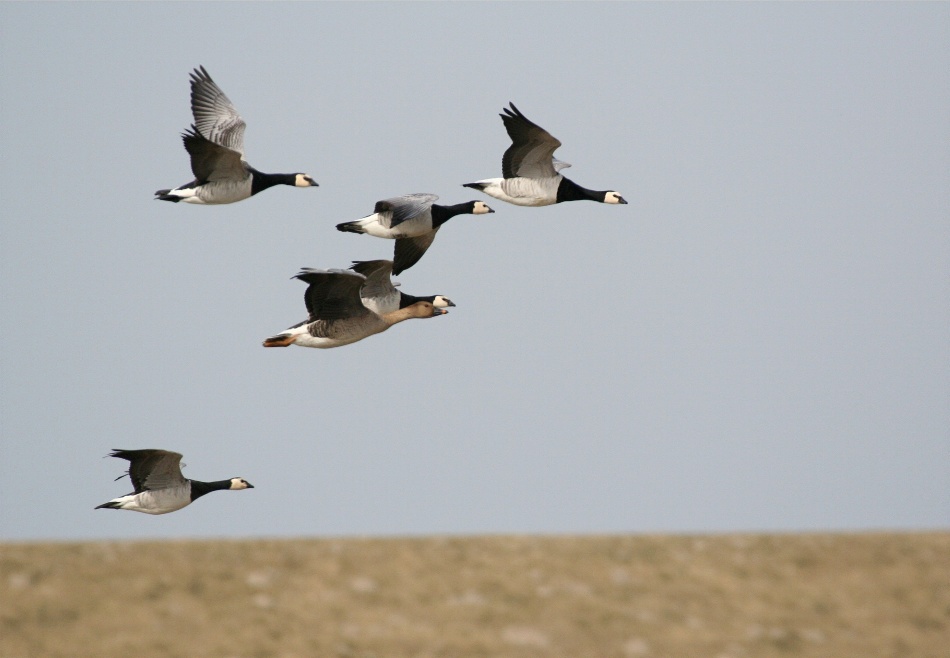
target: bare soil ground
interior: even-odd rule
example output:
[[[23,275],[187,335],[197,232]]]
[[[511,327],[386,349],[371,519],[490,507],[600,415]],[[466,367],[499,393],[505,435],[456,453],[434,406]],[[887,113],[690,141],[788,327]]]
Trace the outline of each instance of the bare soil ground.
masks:
[[[9,658],[76,656],[109,657],[256,658],[329,657],[649,657],[940,657],[950,656],[950,533],[685,536],[511,537],[0,544],[0,657]]]

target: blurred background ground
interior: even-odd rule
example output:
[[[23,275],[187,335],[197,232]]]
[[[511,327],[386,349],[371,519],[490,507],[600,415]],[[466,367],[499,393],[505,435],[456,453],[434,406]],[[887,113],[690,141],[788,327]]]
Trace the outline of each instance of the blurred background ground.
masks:
[[[723,658],[785,656],[944,657],[950,644],[950,532],[929,533],[577,537],[543,536],[221,541],[18,543],[0,545],[0,657],[7,658],[72,656],[277,657],[593,656],[600,657],[697,656]]]

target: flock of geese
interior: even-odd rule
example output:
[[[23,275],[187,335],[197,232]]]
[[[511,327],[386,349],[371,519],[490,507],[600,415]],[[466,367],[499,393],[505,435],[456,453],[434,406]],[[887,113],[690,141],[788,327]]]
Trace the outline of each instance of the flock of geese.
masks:
[[[309,318],[263,341],[264,347],[298,346],[320,348],[332,348],[350,344],[384,331],[395,324],[411,318],[429,318],[444,314],[455,304],[442,295],[417,297],[399,292],[390,278],[415,265],[431,246],[439,229],[451,218],[463,214],[483,214],[496,212],[480,199],[452,205],[440,205],[436,194],[416,193],[377,201],[372,214],[358,220],[337,224],[337,230],[395,240],[393,260],[355,261],[349,269],[303,269],[294,277],[309,284],[304,296]],[[245,123],[232,103],[202,66],[190,73],[193,124],[182,135],[195,180],[180,186],[155,192],[156,200],[208,205],[240,202],[276,185],[317,187],[315,180],[306,173],[270,174],[255,169],[245,160],[244,141]],[[553,157],[562,142],[524,116],[513,103],[500,115],[512,143],[502,156],[502,177],[485,179],[463,185],[499,200],[522,206],[543,206],[570,201],[586,200],[609,204],[628,203],[614,190],[598,191],[584,188],[559,173],[571,165]],[[182,475],[180,453],[157,449],[115,450],[109,456],[129,461],[128,473],[135,490],[96,507],[162,514],[177,511],[211,491],[254,488],[243,477],[209,482],[187,479]]]

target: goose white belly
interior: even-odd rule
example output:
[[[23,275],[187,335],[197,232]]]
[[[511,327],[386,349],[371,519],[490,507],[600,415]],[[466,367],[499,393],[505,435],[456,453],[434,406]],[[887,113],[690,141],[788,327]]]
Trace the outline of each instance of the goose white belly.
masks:
[[[503,201],[517,205],[526,206],[544,206],[556,203],[557,197],[557,191],[562,178],[559,174],[558,176],[540,179],[526,178],[503,178],[487,179],[477,182],[482,185],[481,190],[488,195]]]
[[[168,192],[168,196],[176,196],[186,203],[208,205],[228,204],[244,200],[251,196],[252,186],[252,180],[249,174],[243,181],[214,181],[193,187],[185,187],[173,189]]]
[[[377,237],[391,239],[419,237],[432,231],[430,214],[426,213],[405,221],[392,228],[385,226],[383,222],[388,223],[389,217],[382,217],[377,213],[355,222],[363,229],[364,233]],[[384,213],[385,216],[391,213]]]
[[[149,490],[117,498],[109,502],[119,503],[120,509],[142,512],[155,515],[168,513],[179,510],[191,503],[190,482],[183,486],[167,489],[163,489],[151,491]]]
[[[221,181],[209,182],[202,186],[198,194],[199,198],[203,199],[202,203],[209,204],[224,204],[237,202],[249,198],[252,194],[252,176],[248,175],[243,181]]]
[[[304,347],[325,349],[337,347],[357,342],[367,337],[383,331],[389,326],[377,316],[371,316],[360,321],[336,322],[328,328],[322,319],[292,328],[288,331],[293,337],[292,343]]]
[[[337,338],[312,336],[308,333],[296,335],[293,344],[303,347],[326,349],[347,345],[360,340],[363,336],[341,339]]]

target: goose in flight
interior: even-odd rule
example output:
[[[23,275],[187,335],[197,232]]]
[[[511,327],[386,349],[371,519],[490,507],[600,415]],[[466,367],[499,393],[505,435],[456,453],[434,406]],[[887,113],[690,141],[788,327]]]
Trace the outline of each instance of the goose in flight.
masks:
[[[562,176],[559,171],[571,165],[552,157],[555,151],[562,143],[541,127],[527,119],[511,102],[509,108],[504,108],[504,114],[500,115],[513,144],[505,151],[502,162],[503,178],[484,179],[463,186],[479,190],[493,197],[516,205],[529,206],[544,206],[567,201],[589,200],[610,204],[627,204],[626,200],[616,191],[598,191],[587,189]]]
[[[451,300],[441,295],[424,296],[420,297],[409,295],[397,290],[391,280],[391,276],[393,269],[393,261],[387,260],[375,260],[371,261],[354,261],[350,269],[365,276],[366,280],[360,290],[362,304],[380,316],[409,306],[420,301],[427,301],[437,308],[455,307]]]
[[[176,452],[154,449],[126,450],[114,449],[109,456],[130,461],[128,473],[135,490],[128,495],[116,498],[96,507],[100,508],[128,510],[157,515],[173,512],[190,504],[203,495],[217,490],[240,490],[254,487],[244,479],[237,477],[219,481],[209,482],[187,479],[182,476],[180,461],[183,456]]]
[[[418,262],[433,242],[436,234],[443,224],[456,215],[465,214],[482,214],[495,212],[482,201],[471,201],[449,206],[445,206],[433,203],[439,198],[436,194],[416,193],[375,202],[374,214],[359,220],[337,224],[336,229],[345,232],[363,233],[383,238],[395,239],[393,274],[398,275]]]
[[[191,73],[191,102],[194,124],[182,135],[185,148],[189,155],[195,180],[177,188],[158,190],[155,194],[157,199],[174,202],[183,201],[196,204],[226,204],[244,200],[270,187],[280,184],[302,187],[317,187],[316,183],[310,175],[302,173],[282,174],[263,173],[250,166],[245,159],[244,146],[245,123],[232,103],[202,66]]]
[[[276,335],[263,340],[264,347],[283,347],[293,344],[305,347],[332,348],[350,344],[386,330],[395,324],[411,318],[428,318],[447,313],[444,309],[437,308],[430,301],[417,301],[405,307],[379,314],[364,305],[361,299],[361,290],[367,279],[366,275],[347,270],[321,270],[305,268],[294,277],[309,284],[305,294],[305,302],[309,315],[308,319],[299,323]]]

